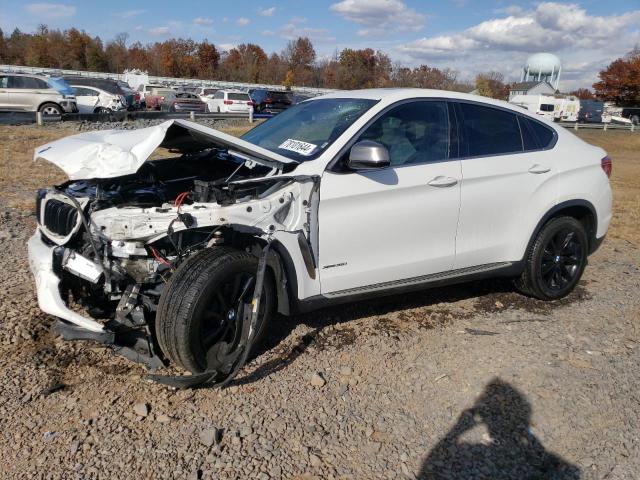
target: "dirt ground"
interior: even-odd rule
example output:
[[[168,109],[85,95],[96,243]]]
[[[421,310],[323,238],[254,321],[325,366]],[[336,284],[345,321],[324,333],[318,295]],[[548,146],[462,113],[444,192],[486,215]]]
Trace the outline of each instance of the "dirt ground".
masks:
[[[76,131],[72,128],[0,127],[0,443],[0,478],[57,478],[317,479],[330,478],[638,479],[640,468],[640,198],[640,133],[606,131],[579,132],[581,137],[606,149],[613,160],[614,217],[607,239],[591,261],[577,290],[568,298],[549,304],[518,295],[506,281],[485,281],[342,306],[292,318],[276,318],[261,353],[239,374],[236,384],[224,390],[173,391],[144,380],[144,369],[92,344],[63,342],[49,331],[53,320],[38,311],[24,245],[34,228],[33,207],[34,189],[65,180],[62,174],[49,165],[31,162],[34,147]]]

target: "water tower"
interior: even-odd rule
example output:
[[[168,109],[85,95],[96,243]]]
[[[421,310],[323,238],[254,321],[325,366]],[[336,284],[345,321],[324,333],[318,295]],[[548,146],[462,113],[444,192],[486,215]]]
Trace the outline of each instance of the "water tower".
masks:
[[[530,56],[527,60],[522,71],[521,81],[528,81],[549,82],[557,91],[558,89],[561,71],[561,66],[560,59],[556,56],[550,53],[538,53]]]

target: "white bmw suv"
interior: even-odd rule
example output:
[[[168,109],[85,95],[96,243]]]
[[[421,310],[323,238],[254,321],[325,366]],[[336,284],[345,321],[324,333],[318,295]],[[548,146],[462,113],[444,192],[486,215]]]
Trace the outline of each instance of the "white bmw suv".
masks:
[[[41,309],[59,318],[58,329],[66,339],[89,339],[111,345],[122,353],[155,368],[172,362],[196,374],[185,378],[156,377],[173,385],[230,381],[275,313],[291,314],[334,303],[486,277],[511,277],[523,293],[545,300],[559,299],[574,290],[592,253],[604,239],[611,217],[610,160],[602,149],[587,144],[568,131],[508,103],[454,92],[410,89],[343,91],[304,101],[254,128],[239,139],[191,122],[173,120],[143,130],[82,133],[40,147],[34,154],[61,167],[69,176],[69,182],[37,193],[37,231],[28,244]],[[159,145],[181,154],[172,159],[148,160]],[[87,315],[69,309],[65,299],[71,294],[87,306]]]

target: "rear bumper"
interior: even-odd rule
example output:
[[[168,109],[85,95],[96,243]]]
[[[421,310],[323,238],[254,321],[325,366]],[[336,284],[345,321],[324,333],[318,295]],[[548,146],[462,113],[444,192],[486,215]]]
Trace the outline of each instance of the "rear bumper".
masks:
[[[91,318],[79,314],[69,309],[62,298],[59,291],[60,279],[53,269],[53,254],[54,248],[44,243],[41,238],[40,232],[36,231],[34,235],[28,240],[28,254],[30,267],[35,279],[38,304],[42,311],[65,320],[91,332],[105,332],[103,325]]]

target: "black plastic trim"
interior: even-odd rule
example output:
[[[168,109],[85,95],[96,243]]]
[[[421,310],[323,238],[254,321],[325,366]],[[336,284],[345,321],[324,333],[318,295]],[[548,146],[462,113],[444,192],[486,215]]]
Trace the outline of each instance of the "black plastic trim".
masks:
[[[462,283],[489,278],[500,277],[515,277],[521,274],[524,268],[524,262],[510,262],[501,267],[479,270],[483,266],[475,267],[472,273],[466,273],[469,269],[463,269],[465,273],[453,275],[455,271],[443,272],[440,277],[420,283],[405,284],[337,296],[317,295],[297,302],[296,313],[304,313],[332,305],[348,303],[384,296],[390,296],[409,292]],[[446,274],[453,274],[447,277]]]

